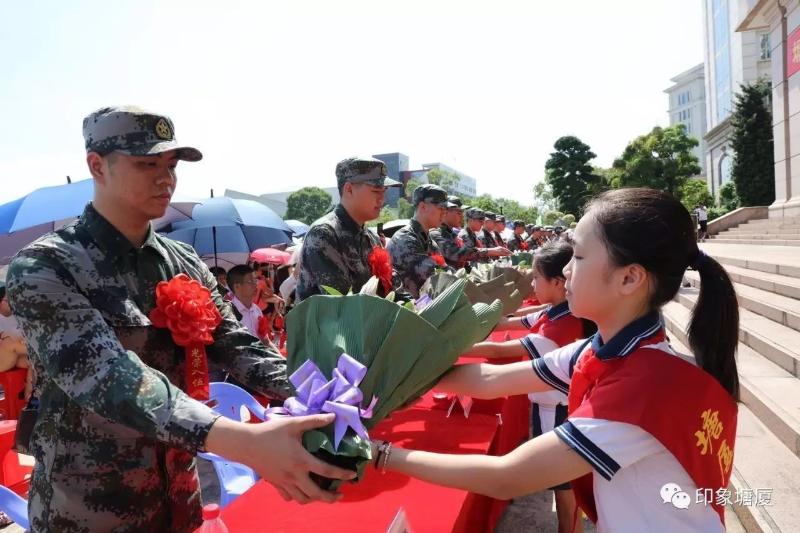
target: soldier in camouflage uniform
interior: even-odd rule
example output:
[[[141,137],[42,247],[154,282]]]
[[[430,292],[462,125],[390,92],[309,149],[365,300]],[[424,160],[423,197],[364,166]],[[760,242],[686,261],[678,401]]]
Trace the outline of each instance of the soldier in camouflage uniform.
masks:
[[[454,228],[461,226],[463,218],[462,200],[455,196],[448,196],[447,210],[442,223],[439,227],[430,230],[430,236],[437,245],[449,266],[456,269],[466,267],[469,263],[499,256],[508,255],[508,251],[498,247],[489,249],[481,247],[470,246],[454,233]]]
[[[505,224],[506,220],[504,215],[497,215],[493,234],[495,241],[497,245],[502,247],[506,247],[506,243],[504,237],[503,239],[502,232],[506,230]]]
[[[481,230],[485,217],[484,211],[478,208],[471,208],[466,210],[465,214],[466,220],[466,226],[459,232],[458,236],[467,248],[485,248],[483,241],[481,239]]]
[[[301,268],[296,293],[298,301],[324,292],[323,286],[332,287],[345,295],[350,289],[356,294],[373,274],[367,258],[374,248],[381,246],[379,237],[365,228],[365,223],[378,217],[383,206],[386,187],[402,185],[387,176],[385,163],[372,157],[352,157],[339,162],[336,167],[336,174],[341,201],[334,210],[313,223],[304,239],[300,264]]]
[[[520,220],[514,220],[514,234],[508,241],[508,249],[514,252],[528,249],[528,245],[522,237],[522,234],[525,233],[525,223]]]
[[[175,345],[168,329],[155,329],[148,316],[155,305],[155,285],[183,272],[207,287],[224,320],[214,331],[215,342],[207,348],[208,357],[248,386],[280,399],[289,395],[285,359],[267,349],[234,319],[229,304],[223,303],[214,277],[189,246],[155,234],[149,222],[165,212],[176,183],[175,168],[178,160],[199,161],[200,151],[176,143],[170,118],[129,107],[100,109],[83,120],[88,163],[95,182],[95,196],[78,221],[58,231],[46,235],[19,252],[9,268],[7,286],[12,307],[28,342],[30,358],[36,369],[40,406],[30,445],[36,460],[30,491],[29,510],[32,531],[192,531],[201,524],[201,498],[194,455],[200,450],[212,451],[253,467],[283,493],[304,501],[298,487],[315,486],[302,467],[302,478],[285,468],[279,473],[272,462],[316,464],[316,459],[302,449],[298,436],[311,420],[269,422],[256,426],[226,419],[186,394],[184,349]],[[308,488],[307,498],[335,499]],[[346,474],[334,468],[337,477]]]
[[[438,186],[430,184],[422,184],[413,191],[412,202],[415,207],[415,213],[409,224],[396,232],[392,237],[387,247],[392,259],[392,263],[402,281],[403,287],[415,298],[419,298],[419,291],[423,284],[434,272],[438,265],[431,255],[436,254],[441,255],[440,250],[429,234],[430,230],[437,227],[441,224],[448,201],[446,191]]]
[[[482,229],[479,234],[479,235],[486,248],[499,246],[494,237],[494,231],[496,218],[496,214],[490,211],[486,211]]]

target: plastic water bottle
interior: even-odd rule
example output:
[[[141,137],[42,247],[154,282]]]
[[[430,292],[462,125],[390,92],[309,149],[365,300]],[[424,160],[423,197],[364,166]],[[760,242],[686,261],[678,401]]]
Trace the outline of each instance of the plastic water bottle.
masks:
[[[194,533],[228,533],[228,529],[222,520],[220,513],[220,507],[216,504],[209,504],[204,506],[202,512],[203,524]]]

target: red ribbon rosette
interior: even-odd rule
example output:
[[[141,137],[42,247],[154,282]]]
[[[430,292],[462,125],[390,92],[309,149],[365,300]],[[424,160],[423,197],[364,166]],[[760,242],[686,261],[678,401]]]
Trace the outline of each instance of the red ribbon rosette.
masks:
[[[456,240],[456,244],[459,248],[463,248],[464,247],[464,243],[462,239],[459,237],[457,237]]]
[[[387,293],[391,290],[393,274],[391,259],[387,250],[379,246],[375,246],[368,256],[368,260],[373,275],[377,277],[381,283],[384,289]]]
[[[222,316],[213,301],[209,290],[197,281],[184,274],[178,274],[167,282],[159,282],[156,288],[156,307],[150,312],[149,317],[154,327],[170,329],[174,343],[185,348],[186,355],[185,368],[187,392],[195,400],[209,400],[209,388],[208,365],[205,346],[214,343],[212,333],[222,321]]]
[[[527,250],[528,250],[528,243],[523,241],[523,242],[520,243],[520,249],[524,251]]]
[[[434,254],[430,254],[430,256],[436,263],[439,267],[446,267],[446,263],[444,258],[442,255],[433,253]]]

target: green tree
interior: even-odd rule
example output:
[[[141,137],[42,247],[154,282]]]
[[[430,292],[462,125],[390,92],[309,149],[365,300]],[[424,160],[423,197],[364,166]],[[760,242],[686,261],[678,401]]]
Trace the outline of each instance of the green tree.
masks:
[[[732,180],[735,184],[739,200],[742,206],[765,206],[771,204],[775,199],[774,161],[772,116],[770,103],[771,85],[765,80],[761,79],[751,84],[741,86],[741,92],[737,94],[731,121],[733,132],[731,139],[731,145],[735,154],[732,167]]]
[[[544,213],[542,221],[545,226],[550,226],[554,225],[557,220],[561,219],[566,215],[559,211],[552,210]]]
[[[316,187],[304,187],[294,192],[287,197],[287,207],[286,218],[289,219],[299,220],[309,225],[331,209],[332,202],[332,198],[327,192],[320,188]]]
[[[500,206],[497,202],[491,195],[487,194],[483,194],[472,199],[468,201],[470,206],[479,208],[485,211],[491,211],[497,213],[500,211]]]
[[[726,209],[728,211],[736,210],[740,205],[740,201],[737,194],[735,182],[731,181],[722,186],[719,192],[719,206]]]
[[[688,179],[681,187],[679,192],[681,201],[688,211],[692,211],[696,206],[701,204],[710,207],[714,205],[714,201],[706,183],[705,179]]]
[[[415,178],[411,178],[406,182],[404,190],[404,196],[407,198],[411,198],[414,190],[423,183]]]
[[[552,189],[546,179],[544,179],[535,185],[533,189],[534,199],[534,205],[540,213],[550,210],[555,210],[557,207],[555,199],[553,196]]]
[[[507,221],[520,220],[527,223],[533,223],[538,219],[539,213],[538,209],[536,207],[526,206],[515,200],[503,198],[499,198],[495,200],[500,210],[498,212],[505,216]]]
[[[593,197],[598,194],[613,187],[615,182],[619,179],[619,169],[611,168],[593,167],[593,172],[599,179],[595,187],[591,192]]]
[[[571,226],[574,223],[576,223],[576,219],[575,215],[571,214],[564,214],[563,219],[567,225],[567,226]]]
[[[407,218],[412,218],[414,214],[415,207],[409,201],[404,198],[400,198],[397,203],[396,218],[400,219]]]
[[[384,206],[381,211],[379,217],[374,221],[369,223],[371,225],[375,225],[379,223],[384,223],[400,218],[398,215],[397,209],[388,206]]]
[[[458,174],[445,170],[435,168],[428,171],[426,175],[429,183],[437,185],[445,189],[450,194],[455,194],[455,186],[460,180]]]
[[[551,153],[549,158],[545,165],[546,179],[551,186],[553,195],[557,201],[558,209],[564,212],[581,213],[584,205],[591,195],[599,189],[601,179],[595,175],[590,161],[596,157],[589,146],[576,137],[572,136],[565,136],[558,139],[554,145],[555,151]]]
[[[681,187],[690,177],[700,172],[697,158],[691,151],[699,142],[692,137],[688,137],[684,124],[677,124],[667,128],[656,127],[649,133],[636,138],[628,144],[621,157],[614,161],[614,168],[620,172],[615,187],[649,187],[666,191],[677,197]]]

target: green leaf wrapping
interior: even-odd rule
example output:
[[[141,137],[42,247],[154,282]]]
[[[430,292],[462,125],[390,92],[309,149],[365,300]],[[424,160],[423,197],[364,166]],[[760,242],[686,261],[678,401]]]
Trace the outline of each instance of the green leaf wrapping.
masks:
[[[287,315],[287,370],[291,375],[307,358],[316,363],[322,373],[329,379],[341,353],[346,353],[366,366],[368,371],[360,386],[364,398],[362,407],[366,407],[374,395],[378,399],[372,418],[363,420],[366,428],[372,428],[394,410],[423,395],[452,367],[460,354],[490,333],[501,316],[501,303],[471,305],[463,291],[467,281],[459,278],[456,283],[450,283],[420,314],[381,298],[366,295],[332,296],[313,296],[300,303]],[[303,440],[305,448],[327,460],[326,454],[336,455],[336,460],[349,457],[354,459],[354,468],[361,473],[364,464],[370,459],[369,448],[352,430],[348,430],[338,449],[333,449],[333,430],[331,426],[306,433]]]

